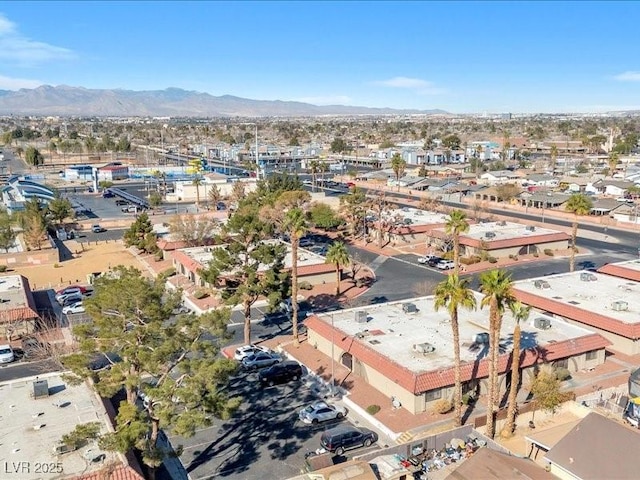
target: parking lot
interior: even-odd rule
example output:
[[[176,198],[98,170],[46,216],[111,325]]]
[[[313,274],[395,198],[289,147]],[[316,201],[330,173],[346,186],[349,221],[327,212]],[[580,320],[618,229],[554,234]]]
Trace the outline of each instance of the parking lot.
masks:
[[[191,479],[226,478],[253,480],[282,480],[299,474],[305,463],[305,454],[320,448],[320,437],[323,431],[348,420],[331,421],[319,426],[306,425],[298,420],[298,411],[318,399],[313,389],[314,383],[304,377],[302,381],[271,387],[262,388],[257,379],[257,373],[239,373],[230,386],[230,395],[242,396],[244,401],[240,411],[229,421],[214,421],[214,426],[199,431],[192,438],[169,437],[173,446],[182,445],[184,449],[180,459]],[[358,448],[346,452],[347,458],[380,448],[374,445],[367,448]]]

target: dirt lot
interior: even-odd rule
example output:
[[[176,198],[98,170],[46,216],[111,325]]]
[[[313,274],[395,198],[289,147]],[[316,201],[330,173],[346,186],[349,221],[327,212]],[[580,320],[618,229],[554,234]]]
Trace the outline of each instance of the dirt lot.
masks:
[[[87,283],[87,275],[91,273],[102,272],[119,265],[134,266],[146,274],[147,270],[141,262],[125,248],[121,241],[100,243],[84,247],[84,253],[80,246],[73,241],[65,242],[71,252],[80,252],[74,255],[74,258],[58,264],[57,269],[52,265],[41,265],[15,268],[6,274],[23,274],[29,281],[32,290],[60,287],[74,283]]]

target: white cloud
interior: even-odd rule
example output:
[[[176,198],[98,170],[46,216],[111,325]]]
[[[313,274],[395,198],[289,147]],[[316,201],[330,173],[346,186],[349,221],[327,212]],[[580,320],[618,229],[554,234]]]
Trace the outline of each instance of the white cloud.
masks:
[[[627,71],[617,75],[613,77],[615,80],[622,81],[639,82],[640,80],[640,72],[631,71]]]
[[[434,83],[421,79],[399,76],[386,80],[372,82],[374,85],[395,88],[401,88],[415,91],[415,93],[422,95],[437,95],[446,93],[446,90],[442,88],[436,87]]]
[[[294,101],[302,102],[317,105],[347,105],[352,103],[352,99],[350,97],[343,95],[337,95],[333,96],[317,96],[305,97],[294,99]]]
[[[18,90],[22,88],[35,88],[44,84],[45,83],[37,80],[24,79],[18,78],[13,78],[1,75],[0,76],[0,89],[9,90]]]
[[[8,20],[4,15],[0,14],[0,61],[11,62],[20,66],[33,66],[48,61],[73,59],[75,55],[71,50],[64,48],[51,45],[28,38],[19,33],[15,24]]]

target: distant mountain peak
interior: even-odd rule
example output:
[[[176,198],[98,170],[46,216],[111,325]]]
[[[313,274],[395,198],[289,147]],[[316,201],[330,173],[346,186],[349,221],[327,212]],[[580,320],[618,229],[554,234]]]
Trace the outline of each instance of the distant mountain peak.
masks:
[[[441,110],[408,110],[337,105],[321,106],[301,102],[277,100],[254,100],[230,95],[214,96],[203,92],[189,91],[175,87],[170,87],[163,90],[137,91],[122,89],[90,89],[65,85],[52,86],[43,85],[33,89],[21,89],[17,91],[0,91],[0,114],[32,115],[91,116],[182,116],[205,117],[258,117],[271,116],[290,117],[332,115],[359,115],[448,114]]]

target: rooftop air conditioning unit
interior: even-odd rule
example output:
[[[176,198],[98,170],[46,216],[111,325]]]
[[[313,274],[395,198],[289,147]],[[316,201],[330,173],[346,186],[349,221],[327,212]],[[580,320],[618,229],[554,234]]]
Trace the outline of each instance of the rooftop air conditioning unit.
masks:
[[[597,278],[595,274],[587,272],[582,272],[580,275],[580,280],[586,282],[597,281]]]
[[[536,227],[532,225],[529,225],[525,227],[525,230],[529,231],[533,231],[532,232],[536,230]]]
[[[534,327],[539,329],[542,330],[546,330],[550,328],[551,328],[551,320],[547,318],[541,317],[536,317],[534,320]]]
[[[550,289],[550,284],[545,280],[535,280],[534,283],[534,287],[537,289]]]
[[[413,347],[414,352],[420,353],[424,355],[425,354],[427,354],[435,352],[435,346],[429,343],[421,343],[419,344],[414,344]]]
[[[416,313],[419,311],[418,310],[415,304],[411,303],[405,303],[402,305],[402,309],[404,313]]]
[[[473,335],[472,339],[473,343],[480,344],[488,344],[490,338],[489,333],[483,332],[482,333],[478,333]]]
[[[368,314],[366,311],[355,311],[355,322],[358,323],[365,323],[367,322]]]
[[[485,235],[486,238],[495,238],[496,235],[495,232],[486,232]]]
[[[620,300],[612,302],[611,306],[612,310],[617,311],[627,311],[629,307],[628,308],[628,303],[625,301]]]
[[[47,397],[49,396],[48,380],[37,380],[33,382],[33,398],[36,399]]]

